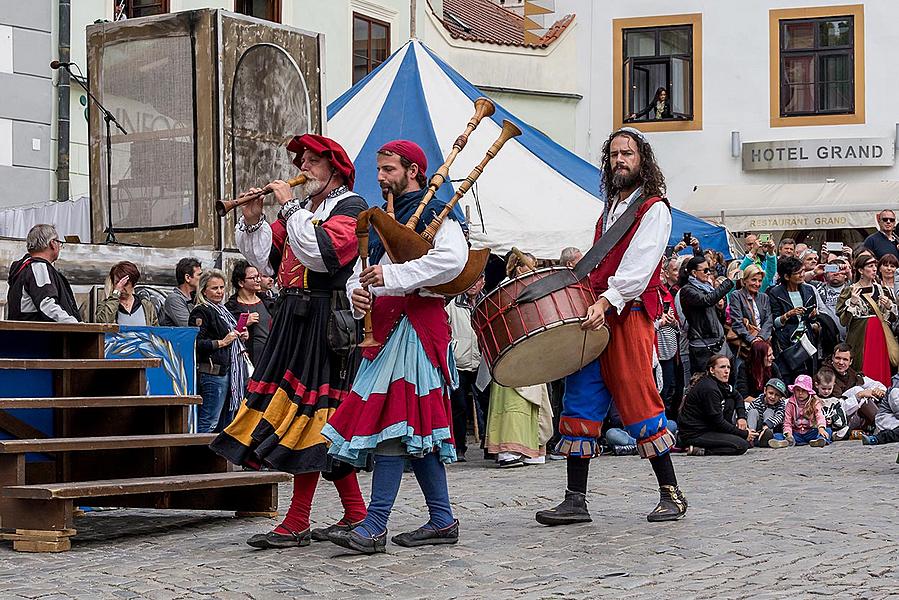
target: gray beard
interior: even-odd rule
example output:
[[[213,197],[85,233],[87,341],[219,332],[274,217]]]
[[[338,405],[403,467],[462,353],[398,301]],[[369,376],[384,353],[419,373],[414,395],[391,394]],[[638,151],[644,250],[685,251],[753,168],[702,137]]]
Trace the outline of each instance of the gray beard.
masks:
[[[325,182],[321,181],[321,180],[309,178],[303,186],[303,191],[305,196],[312,196],[322,191],[325,186]]]

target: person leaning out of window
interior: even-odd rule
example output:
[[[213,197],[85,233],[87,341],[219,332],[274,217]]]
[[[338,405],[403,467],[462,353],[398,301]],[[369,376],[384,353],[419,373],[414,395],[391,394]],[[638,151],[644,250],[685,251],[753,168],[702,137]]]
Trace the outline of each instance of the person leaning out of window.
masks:
[[[158,322],[156,309],[150,300],[137,297],[134,292],[134,287],[140,279],[140,272],[137,266],[129,261],[123,261],[114,265],[111,269],[105,285],[107,297],[99,304],[96,313],[97,322],[104,323],[115,323],[121,325],[156,326]]]
[[[657,120],[672,119],[673,116],[667,90],[663,87],[659,87],[656,91],[652,100],[642,111],[630,115],[628,121],[636,120],[644,117],[648,120]]]

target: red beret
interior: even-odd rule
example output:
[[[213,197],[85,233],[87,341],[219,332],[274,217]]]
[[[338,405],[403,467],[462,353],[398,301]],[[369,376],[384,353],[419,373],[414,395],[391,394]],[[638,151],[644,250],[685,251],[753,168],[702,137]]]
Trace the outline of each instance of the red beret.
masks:
[[[353,164],[346,152],[336,141],[326,137],[314,134],[305,134],[300,136],[294,136],[287,145],[287,150],[296,153],[293,163],[300,169],[302,162],[302,154],[307,149],[329,160],[333,168],[343,175],[350,190],[354,187],[355,169]]]
[[[407,140],[394,140],[384,144],[378,152],[388,151],[396,154],[419,166],[420,171],[424,174],[427,172],[427,160],[424,151],[414,142]]]

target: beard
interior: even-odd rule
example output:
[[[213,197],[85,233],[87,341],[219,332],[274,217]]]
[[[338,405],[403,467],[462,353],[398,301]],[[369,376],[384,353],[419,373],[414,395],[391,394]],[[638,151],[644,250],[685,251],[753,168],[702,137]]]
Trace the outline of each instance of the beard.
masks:
[[[308,171],[302,171],[301,174],[305,175],[307,179],[302,188],[305,196],[312,196],[317,194],[324,189],[326,182],[316,178]]]
[[[639,173],[636,173],[629,170],[619,169],[614,172],[612,178],[612,186],[618,190],[629,188],[635,186],[640,181],[640,177]]]
[[[393,194],[394,198],[396,198],[403,194],[409,185],[409,179],[407,175],[403,175],[401,179],[395,183],[385,182],[382,185],[382,197],[386,200],[389,192]]]

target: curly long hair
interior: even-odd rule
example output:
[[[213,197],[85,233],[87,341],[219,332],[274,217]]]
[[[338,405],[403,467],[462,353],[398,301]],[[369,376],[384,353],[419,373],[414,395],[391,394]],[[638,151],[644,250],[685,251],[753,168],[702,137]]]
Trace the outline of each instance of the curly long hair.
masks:
[[[603,187],[607,198],[613,198],[621,191],[613,183],[613,177],[610,159],[610,144],[617,137],[624,136],[633,140],[637,148],[641,161],[639,175],[640,183],[643,187],[643,192],[650,197],[657,196],[664,196],[666,192],[666,186],[664,177],[657,163],[650,144],[641,136],[627,129],[619,129],[611,134],[603,145],[601,158]]]

